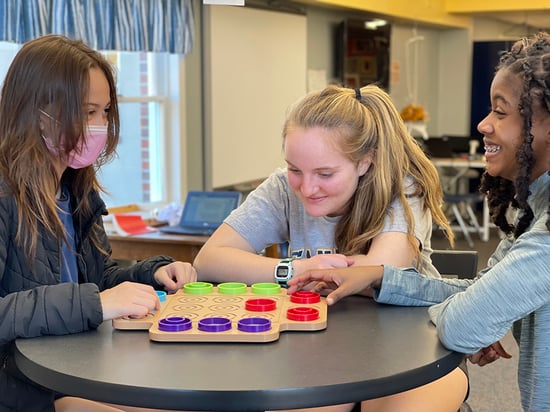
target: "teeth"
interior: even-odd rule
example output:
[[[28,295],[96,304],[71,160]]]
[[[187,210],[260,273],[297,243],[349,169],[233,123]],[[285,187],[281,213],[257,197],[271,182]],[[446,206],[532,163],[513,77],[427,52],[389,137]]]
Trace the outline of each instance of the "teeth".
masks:
[[[484,150],[489,153],[495,153],[501,150],[501,146],[499,145],[493,145],[487,146],[488,145],[484,146]]]

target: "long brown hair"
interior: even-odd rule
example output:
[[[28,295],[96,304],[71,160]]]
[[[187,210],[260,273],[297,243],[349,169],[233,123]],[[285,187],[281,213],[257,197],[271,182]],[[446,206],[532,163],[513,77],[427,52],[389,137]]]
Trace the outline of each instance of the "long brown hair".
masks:
[[[443,228],[452,246],[454,235],[442,210],[443,199],[442,188],[436,168],[426,156],[416,141],[408,132],[389,95],[377,86],[369,85],[356,91],[336,86],[329,86],[322,91],[310,93],[293,108],[286,120],[283,131],[284,137],[292,127],[309,128],[318,127],[338,131],[340,149],[355,165],[368,154],[373,152],[373,161],[367,173],[359,178],[358,187],[350,202],[349,211],[340,219],[335,231],[335,243],[339,252],[348,255],[367,253],[374,237],[383,229],[386,217],[392,201],[398,198],[404,208],[408,229],[409,240],[418,257],[420,252],[415,244],[413,214],[406,198],[404,180],[407,176],[411,176],[416,186],[415,196],[423,198],[425,210],[429,210],[435,223]]]
[[[108,124],[108,138],[106,146],[95,165],[101,165],[114,156],[119,137],[119,117],[113,68],[105,58],[82,42],[55,35],[47,35],[27,42],[16,55],[5,77],[0,99],[0,174],[6,185],[2,190],[5,195],[7,191],[15,197],[18,209],[18,227],[16,241],[26,252],[31,262],[36,250],[38,228],[42,226],[50,233],[60,239],[64,239],[64,228],[57,214],[56,193],[59,189],[59,179],[49,152],[41,135],[40,126],[41,111],[48,113],[55,121],[57,134],[50,137],[57,146],[63,142],[62,150],[67,154],[76,147],[87,125],[87,113],[82,109],[88,94],[90,68],[98,68],[103,71],[110,87],[110,109],[107,116]],[[101,190],[94,166],[72,171],[73,177],[70,189],[78,200],[74,213],[89,213],[92,209],[87,195],[93,190]],[[90,235],[91,242],[99,246],[96,224]]]

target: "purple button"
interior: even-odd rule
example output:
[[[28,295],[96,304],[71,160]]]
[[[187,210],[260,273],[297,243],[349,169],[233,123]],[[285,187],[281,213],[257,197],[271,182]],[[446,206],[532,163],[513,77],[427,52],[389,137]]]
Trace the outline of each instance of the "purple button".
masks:
[[[269,319],[256,317],[252,317],[248,318],[244,318],[238,321],[238,328],[240,331],[253,333],[256,332],[262,332],[267,331],[271,329],[271,322]]]
[[[182,317],[170,317],[164,318],[159,320],[158,325],[159,330],[167,332],[178,332],[185,331],[191,329],[192,325],[191,319]]]
[[[200,320],[198,325],[198,329],[205,332],[219,332],[226,331],[231,329],[231,320],[226,318],[220,317],[212,317],[208,318],[204,318]]]

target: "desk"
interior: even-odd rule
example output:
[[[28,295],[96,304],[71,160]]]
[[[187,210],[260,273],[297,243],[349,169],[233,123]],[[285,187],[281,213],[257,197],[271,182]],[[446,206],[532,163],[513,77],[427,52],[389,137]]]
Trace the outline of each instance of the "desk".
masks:
[[[200,249],[208,239],[208,236],[186,235],[180,235],[168,234],[159,231],[140,235],[127,236],[113,235],[108,235],[112,250],[112,258],[122,260],[142,260],[155,255],[168,255],[179,261],[192,262]]]
[[[466,158],[434,158],[436,157],[430,159],[439,171],[444,167],[451,167],[460,170],[454,178],[456,180],[465,174],[468,169],[485,169],[486,164],[484,159],[475,159],[471,160]],[[489,218],[489,211],[487,199],[485,198],[483,202],[482,220],[480,237],[482,241],[487,242],[489,238],[490,223]]]
[[[440,343],[425,307],[404,307],[380,305],[365,297],[348,297],[329,308],[327,329],[315,332],[283,332],[277,341],[268,343],[160,343],[150,341],[146,331],[115,331],[109,322],[103,323],[97,330],[73,335],[16,340],[15,360],[20,370],[31,379],[56,391],[101,401],[156,408],[227,411],[263,411],[267,409],[299,408],[358,401],[400,392],[437,379],[455,368],[463,358],[462,354],[447,350]]]
[[[111,258],[119,260],[142,260],[155,255],[165,255],[173,257],[176,260],[192,263],[194,259],[203,245],[208,240],[209,236],[169,234],[157,231],[151,233],[130,236],[112,235],[108,236],[112,250]],[[265,249],[265,256],[270,257],[278,257],[278,245],[273,245]]]

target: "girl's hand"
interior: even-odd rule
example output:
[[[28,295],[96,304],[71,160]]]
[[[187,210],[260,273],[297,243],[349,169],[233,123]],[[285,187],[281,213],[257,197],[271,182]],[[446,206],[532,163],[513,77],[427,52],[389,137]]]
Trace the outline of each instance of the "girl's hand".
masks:
[[[300,259],[294,260],[293,264],[295,276],[308,271],[323,269],[345,268],[353,264],[353,260],[342,254],[319,254],[307,259]],[[313,290],[323,295],[325,295],[332,290],[326,286],[325,282],[313,280],[307,284],[302,285],[301,289],[308,290]]]
[[[177,261],[161,267],[154,273],[154,278],[156,282],[164,286],[167,292],[174,292],[180,289],[184,284],[197,281],[197,274],[191,263]]]
[[[313,270],[309,270],[295,277],[288,281],[288,293],[292,293],[305,288],[313,282],[317,282],[318,287],[313,290],[328,292],[327,299],[327,304],[331,305],[348,295],[358,294],[370,287],[379,287],[383,276],[383,266],[354,266],[344,268]]]
[[[480,366],[484,366],[495,361],[502,357],[508,359],[512,357],[503,347],[499,341],[498,341],[487,347],[482,349],[476,353],[468,356],[467,357],[471,362]]]
[[[321,269],[340,268],[344,268],[349,266],[353,264],[353,260],[346,256],[342,254],[319,254],[307,259],[297,259],[293,261],[294,272],[298,275],[308,270]]]
[[[133,282],[124,282],[114,287],[106,290],[100,293],[100,297],[103,313],[103,320],[109,320],[125,316],[137,318],[141,318],[145,316],[153,310],[160,309],[160,303],[156,292],[152,286]]]

